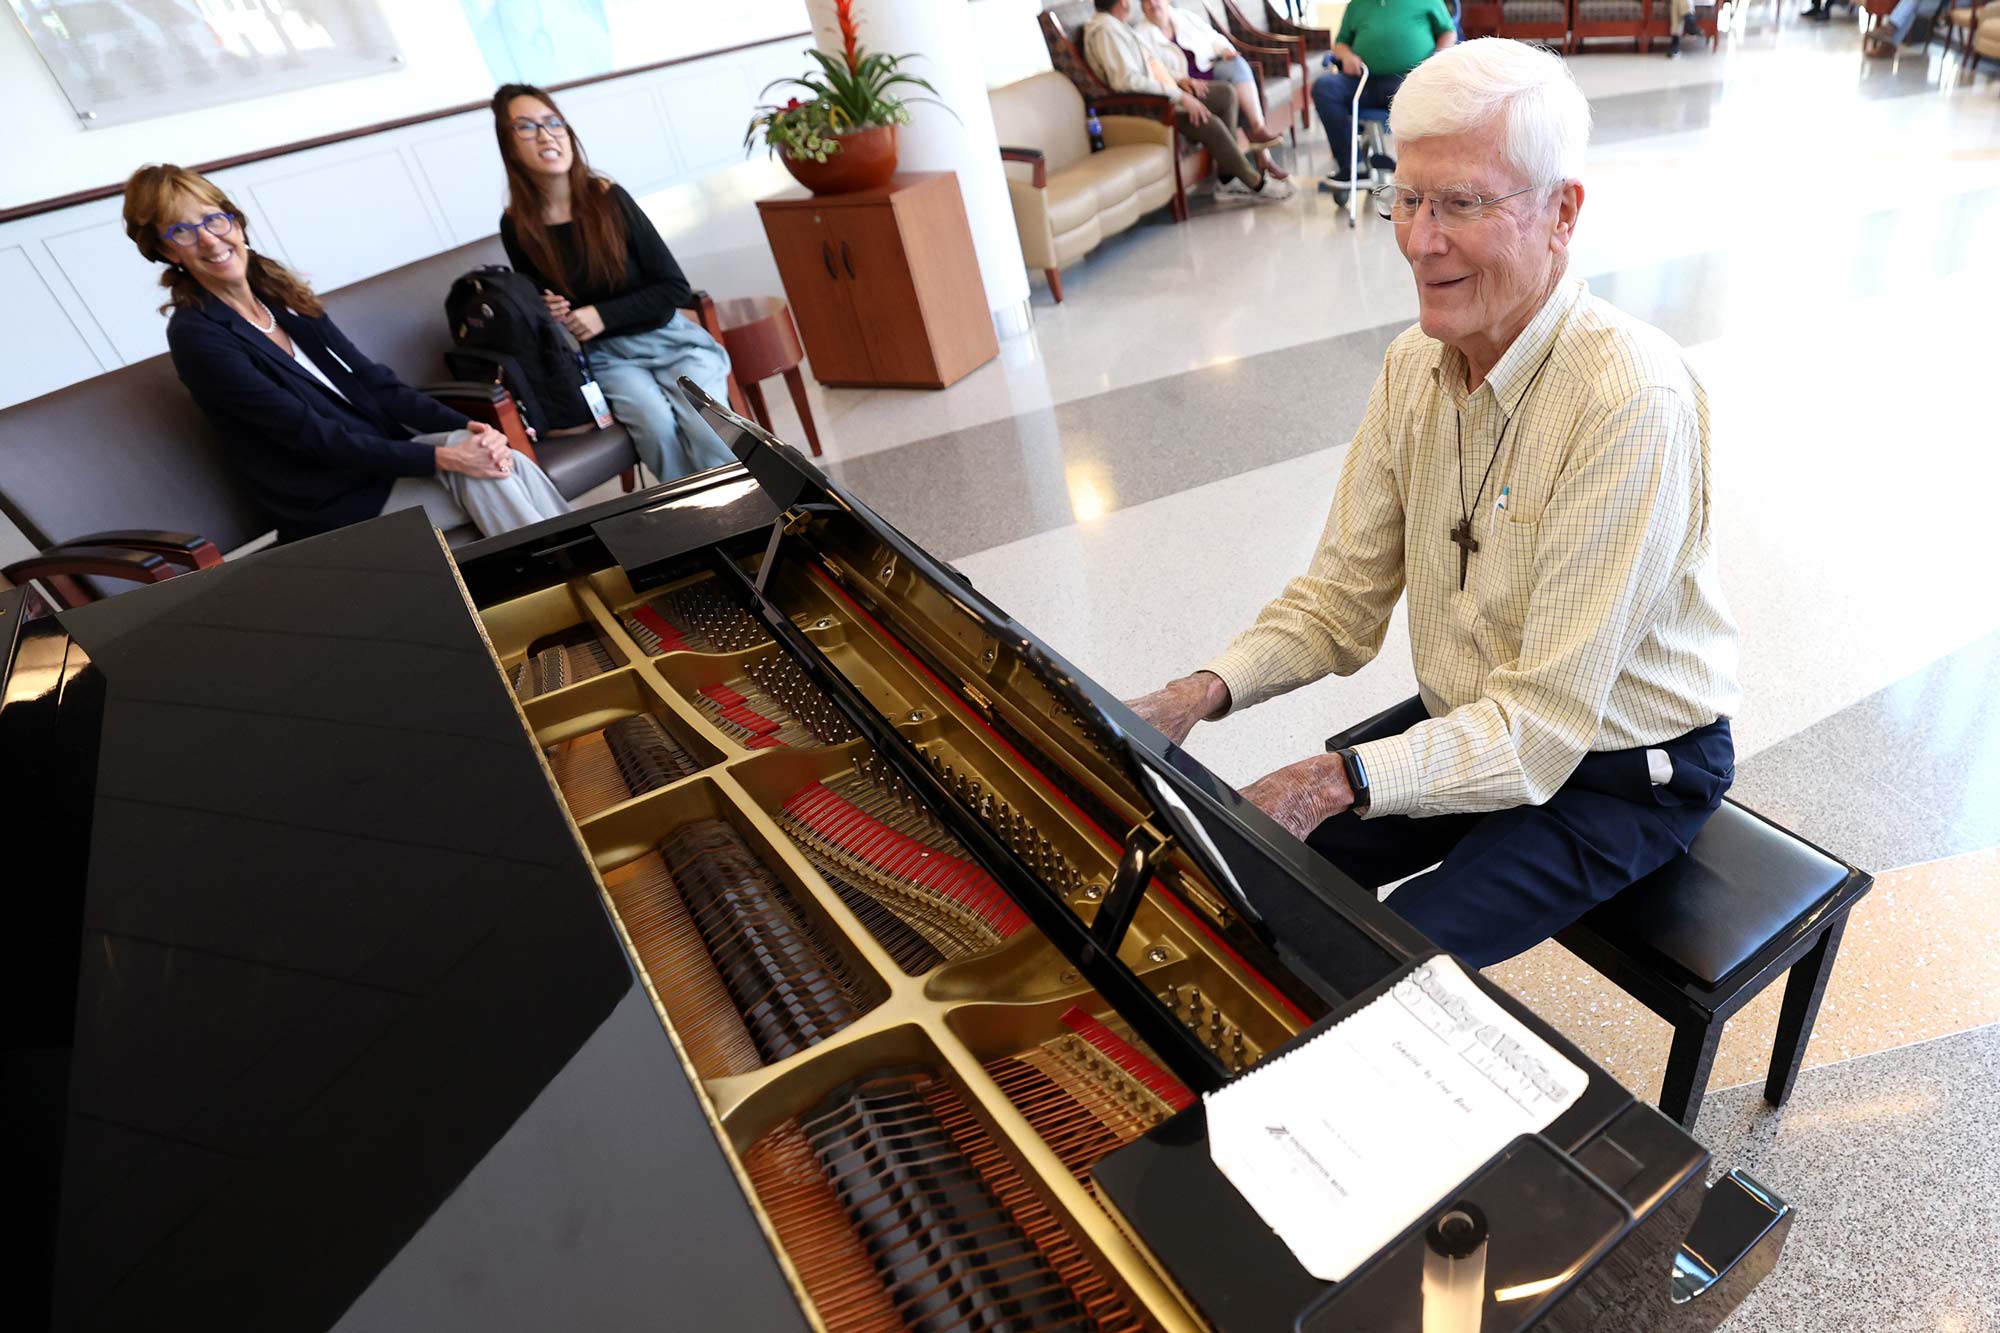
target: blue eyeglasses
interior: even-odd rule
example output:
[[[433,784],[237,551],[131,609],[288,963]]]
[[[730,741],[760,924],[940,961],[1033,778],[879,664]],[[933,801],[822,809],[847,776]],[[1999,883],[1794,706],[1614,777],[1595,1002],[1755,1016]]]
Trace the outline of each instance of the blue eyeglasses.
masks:
[[[197,224],[182,223],[172,226],[163,234],[165,239],[174,246],[185,248],[194,246],[198,240],[197,232],[204,230],[217,237],[227,237],[240,218],[231,213],[218,211],[203,216]]]

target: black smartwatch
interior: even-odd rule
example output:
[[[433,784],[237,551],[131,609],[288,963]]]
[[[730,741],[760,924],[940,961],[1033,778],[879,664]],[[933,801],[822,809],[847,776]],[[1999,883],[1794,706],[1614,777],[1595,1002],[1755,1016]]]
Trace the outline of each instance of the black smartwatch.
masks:
[[[1350,808],[1358,814],[1366,811],[1369,807],[1370,796],[1368,779],[1364,763],[1354,748],[1348,747],[1336,751],[1342,763],[1353,795],[1353,801]]]

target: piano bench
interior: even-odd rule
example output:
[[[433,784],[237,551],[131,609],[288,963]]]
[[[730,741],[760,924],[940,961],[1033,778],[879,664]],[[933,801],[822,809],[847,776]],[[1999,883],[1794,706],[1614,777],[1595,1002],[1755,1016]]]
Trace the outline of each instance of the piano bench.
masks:
[[[1593,909],[1555,937],[1563,946],[1673,1025],[1675,1033],[1660,1097],[1660,1110],[1692,1131],[1723,1027],[1735,1012],[1789,970],[1765,1091],[1769,1104],[1781,1107],[1793,1088],[1850,910],[1872,885],[1873,878],[1727,798],[1683,855]],[[1411,698],[1327,739],[1328,752],[1406,730],[1429,716],[1420,698]]]
[[[1850,910],[1872,885],[1873,878],[1727,798],[1684,854],[1597,907],[1555,937],[1563,946],[1674,1026],[1674,1036],[1659,1101],[1660,1110],[1692,1132],[1723,1028],[1730,1016],[1789,971],[1765,1088],[1766,1101],[1780,1107],[1793,1089]]]

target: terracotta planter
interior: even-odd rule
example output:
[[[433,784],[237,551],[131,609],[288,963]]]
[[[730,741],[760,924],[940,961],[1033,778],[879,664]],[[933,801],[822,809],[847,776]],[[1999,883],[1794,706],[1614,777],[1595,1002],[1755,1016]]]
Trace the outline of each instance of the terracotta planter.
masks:
[[[875,188],[885,184],[894,173],[897,162],[897,126],[872,127],[838,136],[841,148],[823,163],[780,155],[789,173],[815,195],[845,194]]]

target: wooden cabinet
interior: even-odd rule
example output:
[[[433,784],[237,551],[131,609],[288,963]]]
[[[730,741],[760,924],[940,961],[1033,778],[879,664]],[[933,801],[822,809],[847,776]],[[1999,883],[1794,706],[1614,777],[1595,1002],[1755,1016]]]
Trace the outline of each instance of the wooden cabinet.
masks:
[[[847,195],[786,197],[762,201],[757,205],[815,378],[830,386],[943,388],[997,355],[997,341],[956,177],[951,173],[904,173],[877,189]]]

